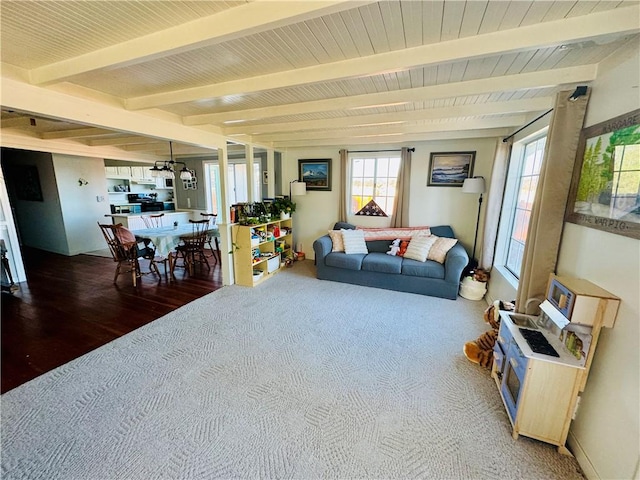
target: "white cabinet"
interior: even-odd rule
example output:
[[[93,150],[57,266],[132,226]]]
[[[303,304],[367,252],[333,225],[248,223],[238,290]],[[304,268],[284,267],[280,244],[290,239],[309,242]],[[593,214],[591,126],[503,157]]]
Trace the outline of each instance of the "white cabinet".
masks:
[[[138,166],[129,167],[131,168],[131,176],[132,180],[140,180],[146,178],[145,176],[144,167]]]

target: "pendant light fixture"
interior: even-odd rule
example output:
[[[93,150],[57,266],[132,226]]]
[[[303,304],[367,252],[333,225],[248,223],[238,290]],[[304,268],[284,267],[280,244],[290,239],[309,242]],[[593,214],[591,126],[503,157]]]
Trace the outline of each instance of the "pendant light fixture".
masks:
[[[183,168],[179,171],[181,180],[192,180],[192,174],[184,162],[174,161],[173,154],[172,141],[169,142],[170,150],[170,160],[168,161],[160,162],[156,161],[150,170],[152,178],[175,178],[175,164],[182,164]],[[161,162],[161,166],[157,165]]]

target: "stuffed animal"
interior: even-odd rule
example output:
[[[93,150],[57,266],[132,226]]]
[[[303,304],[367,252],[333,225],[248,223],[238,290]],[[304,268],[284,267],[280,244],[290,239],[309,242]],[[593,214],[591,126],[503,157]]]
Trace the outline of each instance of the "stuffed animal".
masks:
[[[401,241],[400,239],[395,239],[391,244],[389,248],[390,248],[388,252],[385,252],[389,255],[393,256],[397,255],[400,249],[400,245]]]
[[[472,275],[474,280],[478,282],[483,282],[485,283],[489,281],[490,276],[490,272],[484,269],[480,268],[477,268],[473,270]]]
[[[404,256],[404,254],[405,254],[410,241],[404,240],[402,240],[400,244],[400,249],[398,253],[396,254],[399,256]]]
[[[500,322],[499,310],[511,311],[515,310],[515,304],[512,302],[505,302],[497,300],[485,310],[483,317],[485,321],[493,328],[479,336],[476,340],[465,343],[463,350],[464,354],[471,362],[476,363],[486,368],[491,369],[493,362],[493,348],[497,339]]]

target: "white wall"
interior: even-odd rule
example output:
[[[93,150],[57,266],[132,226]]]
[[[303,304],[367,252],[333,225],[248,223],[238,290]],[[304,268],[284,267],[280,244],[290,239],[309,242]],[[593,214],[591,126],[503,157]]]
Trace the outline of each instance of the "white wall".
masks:
[[[96,223],[111,223],[111,219],[103,216],[110,213],[109,201],[105,176],[104,160],[99,158],[83,157],[59,154],[53,154],[53,164],[63,219],[66,241],[66,251],[60,253],[71,255],[106,248],[105,241]],[[88,184],[80,186],[79,178],[86,180]]]
[[[20,200],[11,194],[12,179],[7,169],[7,187],[10,192],[11,200],[22,245],[62,254],[67,253],[67,245],[58,192],[51,154],[47,153],[7,149],[3,149],[3,167],[11,165],[32,165],[37,166],[43,201],[36,201]]]
[[[431,142],[415,142],[408,146],[416,148],[412,156],[410,195],[410,226],[428,225],[426,226],[450,225],[471,256],[473,247],[479,196],[462,194],[460,187],[427,187],[430,156],[430,152],[476,151],[473,176],[483,176],[489,181],[497,139],[463,139]],[[314,258],[312,246],[314,240],[328,231],[339,218],[338,204],[339,200],[340,170],[338,149],[334,147],[288,149],[283,155],[283,186],[298,177],[298,160],[332,158],[332,190],[328,192],[324,191],[308,191],[306,196],[294,197],[297,207],[294,217],[294,244],[302,242],[304,251],[308,258]],[[387,226],[391,218],[371,218],[352,216],[348,220],[354,224],[370,226]],[[376,150],[376,146],[357,145],[344,147],[350,150]],[[403,145],[383,145],[379,150],[400,149]],[[482,229],[478,235],[477,256],[481,248]],[[483,205],[480,224],[484,215],[484,203]]]
[[[565,222],[557,269],[558,274],[587,279],[621,298],[622,302],[614,329],[603,329],[590,374],[577,416],[571,427],[568,442],[588,478],[615,479],[640,478],[640,299],[640,241]],[[599,67],[599,77],[592,85],[592,91],[585,121],[587,127],[640,108],[640,92],[638,86],[640,82],[640,50],[637,44],[626,53],[610,59]],[[489,287],[488,300],[500,299],[509,300],[515,298],[515,290],[494,268]],[[545,126],[536,124],[535,129]]]
[[[614,329],[604,329],[599,341],[595,358],[577,417],[571,428],[570,445],[590,478],[619,479],[638,478],[640,441],[640,241],[607,232],[567,223],[564,230],[557,270],[559,274],[586,278],[623,299]],[[640,95],[638,86],[640,82],[640,51],[637,44],[623,63],[609,68],[605,65],[600,67],[598,79],[593,83],[593,89],[584,126],[590,126],[631,111],[640,108]]]

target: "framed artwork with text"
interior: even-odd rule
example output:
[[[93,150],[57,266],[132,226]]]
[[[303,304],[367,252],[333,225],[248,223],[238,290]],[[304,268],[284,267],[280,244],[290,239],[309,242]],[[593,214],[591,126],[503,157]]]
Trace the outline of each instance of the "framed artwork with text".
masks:
[[[565,215],[565,221],[633,238],[640,239],[640,109],[629,113],[592,126],[582,130],[577,152],[571,187]]]

